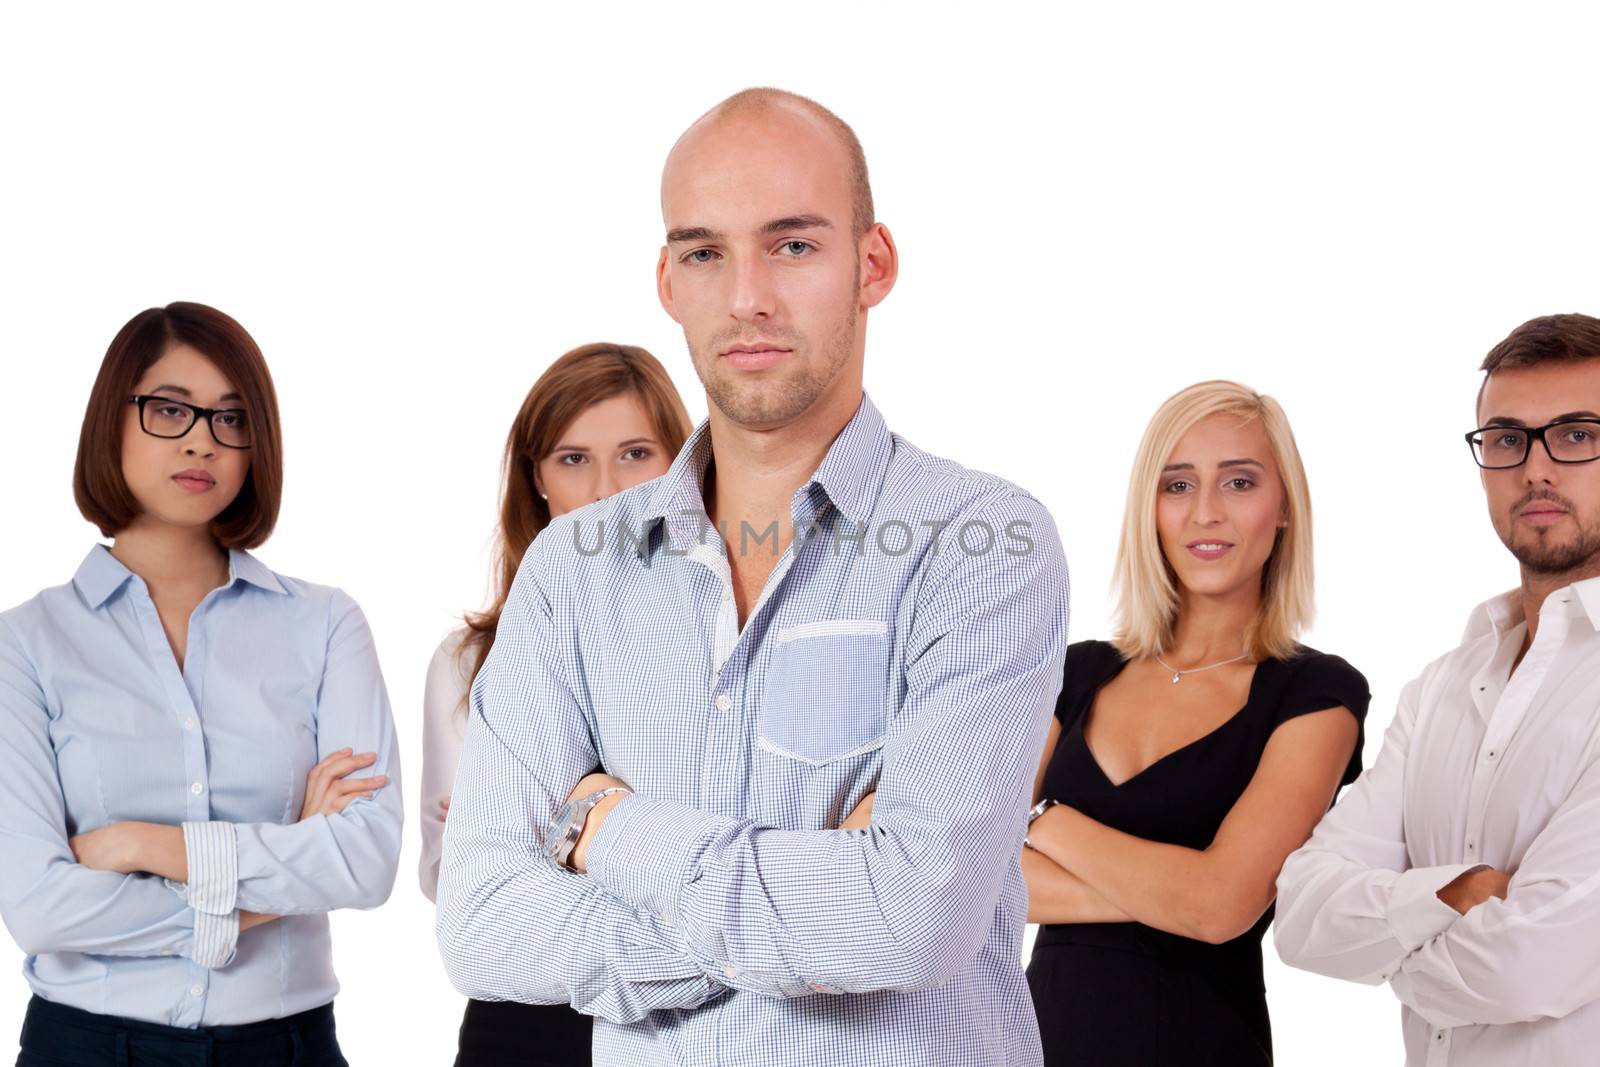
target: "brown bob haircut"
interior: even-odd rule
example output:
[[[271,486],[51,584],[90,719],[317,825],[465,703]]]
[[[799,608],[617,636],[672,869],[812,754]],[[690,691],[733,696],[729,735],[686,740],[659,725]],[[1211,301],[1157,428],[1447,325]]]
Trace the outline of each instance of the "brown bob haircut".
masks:
[[[681,398],[662,364],[644,348],[603,342],[576,347],[556,359],[530,388],[508,434],[502,464],[501,512],[494,554],[495,583],[493,601],[485,611],[465,614],[467,630],[460,654],[470,666],[469,678],[475,676],[488,656],[504,606],[523,557],[533,540],[552,521],[548,504],[535,490],[534,475],[539,463],[551,454],[572,423],[592,405],[625,394],[635,394],[646,412],[660,445],[669,457],[677,455],[693,428]]]
[[[277,520],[282,486],[282,454],[277,401],[271,377],[258,345],[237,321],[220,311],[198,303],[176,302],[136,314],[116,335],[106,352],[90,395],[81,430],[74,471],[74,497],[81,513],[108,538],[127,528],[141,511],[122,474],[122,442],[128,418],[129,400],[142,376],[174,344],[188,345],[212,362],[234,385],[252,429],[249,472],[238,494],[213,522],[212,532],[221,547],[247,549],[261,545],[271,533]],[[190,432],[206,432],[199,422]]]

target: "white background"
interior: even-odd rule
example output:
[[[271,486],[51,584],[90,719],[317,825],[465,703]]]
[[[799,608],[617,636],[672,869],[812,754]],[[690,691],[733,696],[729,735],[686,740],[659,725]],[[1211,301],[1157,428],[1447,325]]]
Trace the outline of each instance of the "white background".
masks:
[[[278,571],[345,587],[364,607],[375,630],[402,740],[409,821],[397,890],[382,910],[336,917],[339,1031],[352,1063],[449,1063],[463,1001],[448,987],[415,877],[421,688],[428,653],[485,588],[500,445],[522,395],[547,362],[576,343],[605,339],[645,345],[665,360],[697,421],[706,407],[677,331],[653,297],[659,163],[678,132],[704,109],[740,87],[766,83],[811,94],[851,121],[867,149],[879,210],[903,253],[899,287],[871,316],[866,386],[894,429],[919,445],[1029,487],[1055,514],[1074,574],[1074,639],[1106,634],[1108,579],[1132,452],[1145,420],[1164,396],[1203,377],[1235,377],[1281,399],[1302,443],[1315,497],[1320,617],[1309,642],[1352,660],[1373,683],[1369,762],[1401,684],[1456,640],[1471,604],[1514,582],[1516,571],[1491,532],[1466,446],[1479,358],[1514,326],[1537,313],[1600,310],[1596,9],[1440,4],[1044,6],[811,3],[567,5],[8,5],[0,17],[0,342],[6,415],[0,419],[0,606],[67,580],[96,535],[74,510],[69,482],[79,420],[98,362],[116,329],[137,310],[176,299],[207,301],[238,317],[266,350],[283,403],[288,472],[281,524],[260,555]],[[1388,992],[1286,971],[1268,948],[1268,984],[1280,1063],[1399,1063],[1398,1005]],[[27,992],[14,948],[0,972],[0,1047],[16,1033]]]

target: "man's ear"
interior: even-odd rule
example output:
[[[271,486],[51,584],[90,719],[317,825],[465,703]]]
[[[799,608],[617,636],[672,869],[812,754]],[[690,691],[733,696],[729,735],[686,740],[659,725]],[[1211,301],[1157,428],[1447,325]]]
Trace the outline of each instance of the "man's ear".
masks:
[[[656,268],[656,283],[658,298],[663,308],[675,322],[681,322],[675,312],[673,299],[672,284],[668,261],[669,249],[664,245],[660,252]]]
[[[875,223],[861,238],[858,245],[860,268],[861,305],[863,309],[874,307],[886,297],[893,287],[898,275],[898,252],[889,230],[882,223]]]

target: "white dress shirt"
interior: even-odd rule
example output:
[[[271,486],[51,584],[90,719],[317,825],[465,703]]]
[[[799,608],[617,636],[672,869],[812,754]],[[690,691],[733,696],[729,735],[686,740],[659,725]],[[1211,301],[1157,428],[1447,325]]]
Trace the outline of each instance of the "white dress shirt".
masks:
[[[1289,857],[1279,877],[1275,944],[1286,963],[1335,977],[1389,985],[1401,1001],[1407,1065],[1471,1067],[1529,1064],[1551,1067],[1595,1063],[1600,1045],[1600,737],[1600,577],[1550,593],[1540,610],[1536,638],[1513,674],[1510,668],[1527,634],[1517,593],[1507,593],[1476,608],[1459,648],[1432,663],[1405,688],[1377,761],[1325,818],[1305,846]],[[1437,898],[1438,889],[1481,864],[1514,872],[1506,899],[1493,898],[1462,915]]]
[[[435,899],[440,866],[445,819],[441,803],[450,797],[461,755],[466,726],[466,699],[471,679],[461,653],[466,630],[459,628],[446,635],[434,653],[427,668],[424,695],[424,727],[420,819],[422,841],[419,875],[421,889],[430,901]]]

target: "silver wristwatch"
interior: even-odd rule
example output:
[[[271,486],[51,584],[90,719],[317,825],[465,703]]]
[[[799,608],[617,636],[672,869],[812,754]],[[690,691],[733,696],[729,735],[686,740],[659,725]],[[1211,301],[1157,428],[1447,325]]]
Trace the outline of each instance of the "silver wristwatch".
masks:
[[[1061,803],[1053,798],[1043,798],[1031,808],[1028,817],[1027,825],[1030,830],[1034,822],[1050,808]],[[1031,847],[1031,842],[1025,834],[1024,845]]]
[[[588,814],[604,797],[618,793],[627,793],[632,791],[621,786],[606,788],[565,802],[556,810],[546,831],[542,850],[547,858],[558,866],[566,867],[582,833]]]

